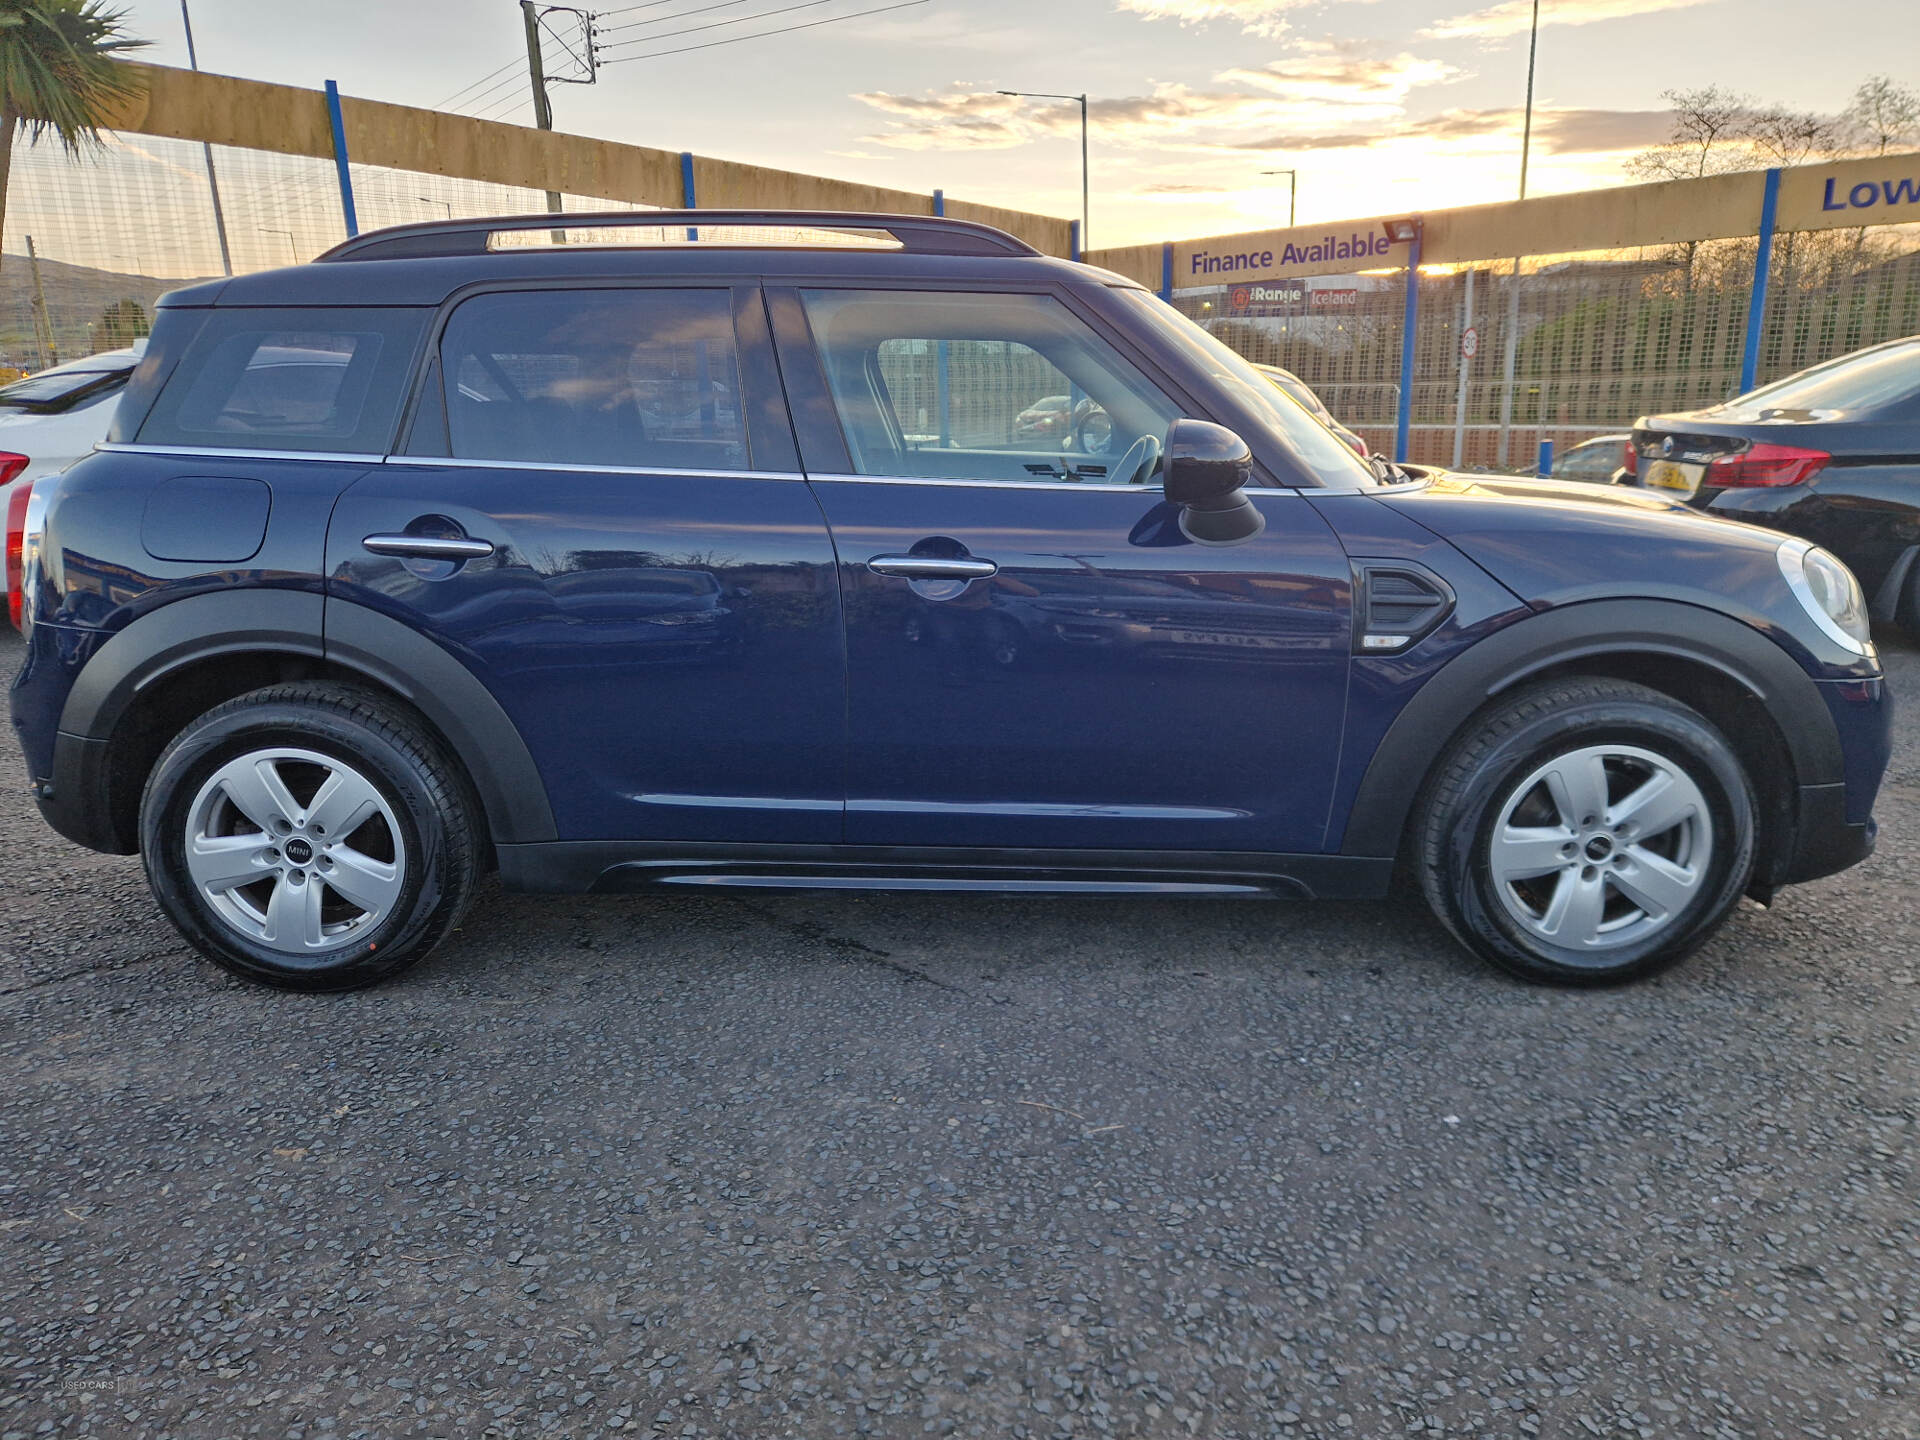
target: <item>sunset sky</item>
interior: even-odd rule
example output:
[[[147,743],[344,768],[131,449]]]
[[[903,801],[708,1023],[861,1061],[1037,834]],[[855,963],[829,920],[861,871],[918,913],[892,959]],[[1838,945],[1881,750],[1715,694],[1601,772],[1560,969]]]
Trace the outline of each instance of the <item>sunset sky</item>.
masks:
[[[1517,187],[1529,0],[1478,7],[1465,0],[933,0],[767,39],[685,48],[877,8],[890,0],[604,0],[600,24],[612,57],[596,86],[555,86],[556,127],[615,139],[1068,215],[1079,210],[1078,106],[1002,98],[995,90],[1088,91],[1093,97],[1093,247],[1284,224],[1285,181],[1259,172],[1297,166],[1301,222],[1510,198]],[[1664,133],[1662,90],[1718,82],[1779,104],[1833,111],[1875,69],[1914,82],[1908,50],[1865,42],[1914,32],[1910,0],[1857,0],[1843,8],[1799,0],[1543,0],[1531,189],[1535,193],[1623,183],[1622,160]],[[202,68],[314,87],[333,77],[346,93],[530,123],[519,8],[507,0],[191,0]],[[128,19],[162,64],[186,61],[175,0],[132,0]]]

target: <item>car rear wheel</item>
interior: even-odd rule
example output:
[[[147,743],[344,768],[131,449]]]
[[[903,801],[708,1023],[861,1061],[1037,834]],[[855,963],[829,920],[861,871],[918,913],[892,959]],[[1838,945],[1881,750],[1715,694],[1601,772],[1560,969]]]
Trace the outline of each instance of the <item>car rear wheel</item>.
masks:
[[[413,716],[377,695],[327,684],[288,684],[251,692],[205,713],[170,744],[150,774],[141,809],[142,852],[150,884],[168,918],[202,954],[242,977],[287,989],[328,992],[373,984],[425,955],[459,920],[478,876],[475,812],[464,778]]]
[[[1659,692],[1629,682],[1589,678],[1536,685],[1484,715],[1445,757],[1426,788],[1416,822],[1417,864],[1424,892],[1438,917],[1471,951],[1526,979],[1567,984],[1618,983],[1658,972],[1690,954],[1721,925],[1748,884],[1754,860],[1756,807],[1751,783],[1733,749],[1705,717]]]

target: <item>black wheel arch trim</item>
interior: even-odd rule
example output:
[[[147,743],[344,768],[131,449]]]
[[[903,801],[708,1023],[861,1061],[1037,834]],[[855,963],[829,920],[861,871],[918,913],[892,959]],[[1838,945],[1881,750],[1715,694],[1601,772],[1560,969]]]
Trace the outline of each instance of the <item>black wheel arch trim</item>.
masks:
[[[544,782],[518,728],[479,680],[448,651],[401,623],[361,606],[303,590],[249,588],[208,593],[176,600],[131,623],[106,642],[81,671],[63,707],[58,729],[65,740],[105,744],[142,691],[184,666],[225,655],[278,654],[335,664],[368,678],[416,707],[442,734],[473,781],[496,843],[529,843],[552,840],[558,835]],[[81,799],[62,795],[63,806]]]
[[[140,692],[181,667],[221,655],[266,652],[324,659],[322,635],[325,599],[319,592],[250,588],[212,592],[172,601],[127,624],[109,638],[82,668],[64,703],[58,727],[61,733],[87,740],[108,740]]]
[[[1376,749],[1356,791],[1337,853],[1391,857],[1398,852],[1407,819],[1430,771],[1469,718],[1491,698],[1550,669],[1581,659],[1652,654],[1698,663],[1726,675],[1767,707],[1780,731],[1801,787],[1843,782],[1844,760],[1836,728],[1814,681],[1784,649],[1745,623],[1704,607],[1663,600],[1619,599],[1580,602],[1522,619],[1479,642],[1443,667],[1405,705]]]

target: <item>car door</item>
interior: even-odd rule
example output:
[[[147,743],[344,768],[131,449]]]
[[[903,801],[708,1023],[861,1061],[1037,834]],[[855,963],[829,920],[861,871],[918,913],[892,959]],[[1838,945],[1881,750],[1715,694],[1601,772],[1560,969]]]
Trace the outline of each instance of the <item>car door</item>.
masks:
[[[818,504],[799,475],[757,288],[682,283],[485,291],[462,300],[444,317],[405,448],[343,495],[329,529],[329,596],[390,614],[445,646],[481,679],[517,725],[543,775],[561,838],[826,843],[840,839],[843,792],[843,633],[831,542]]]
[[[840,558],[849,681],[847,841],[871,845],[1304,852],[1321,849],[1340,741],[1351,638],[1349,564],[1332,531],[1297,492],[1269,489],[1254,495],[1266,527],[1244,543],[1210,546],[1188,540],[1159,488],[1158,445],[1175,417],[1202,414],[1128,355],[1063,293],[819,287],[768,291],[811,486],[823,504]],[[1066,418],[1042,428],[1031,417],[1041,404]]]

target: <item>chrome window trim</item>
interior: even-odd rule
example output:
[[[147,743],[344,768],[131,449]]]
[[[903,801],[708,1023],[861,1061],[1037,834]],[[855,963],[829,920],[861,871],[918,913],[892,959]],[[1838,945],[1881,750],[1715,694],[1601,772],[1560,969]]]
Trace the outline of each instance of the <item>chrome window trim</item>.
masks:
[[[930,486],[949,485],[976,488],[1007,488],[1024,490],[1045,489],[1079,491],[1104,491],[1137,494],[1160,494],[1164,488],[1159,485],[1140,485],[1099,482],[1048,481],[1044,480],[1024,481],[888,475],[862,475],[843,473],[821,473],[808,475],[809,480],[824,482],[880,483]]]
[[[553,462],[459,458],[394,454],[249,450],[101,441],[94,446],[97,451],[202,458],[257,460],[304,460],[373,465],[412,465],[442,468],[468,468],[664,477],[839,482],[933,486],[1143,494],[1164,494],[1164,486],[1068,481],[1025,481],[836,473],[807,474],[794,471],[762,471],[597,465]],[[1261,486],[1254,487],[1256,495],[1289,496],[1379,492]]]
[[[983,480],[955,478],[884,475],[861,475],[841,473],[813,473],[806,478],[818,482],[848,482],[870,484],[874,483],[931,486],[964,486],[972,488],[1006,488],[1020,490],[1054,490],[1078,492],[1108,492],[1138,495],[1165,495],[1162,484],[1142,485],[1095,482]],[[1298,496],[1308,492],[1284,487],[1254,486],[1252,493],[1263,496],[1272,495]]]
[[[459,458],[398,454],[384,456],[381,463],[393,465],[418,465],[443,468],[488,469],[666,477],[707,477],[725,479],[761,479],[803,481],[806,477],[798,472],[766,470],[710,469],[687,467],[608,466],[582,463]]]
[[[311,460],[373,465],[382,464],[384,456],[379,452],[332,452],[301,450],[255,450],[235,448],[161,445],[147,443],[102,441],[96,443],[95,450],[104,452],[178,456],[185,458],[223,458],[257,460]]]
[[[459,458],[395,454],[319,452],[311,451],[265,451],[203,447],[167,446],[121,442],[98,442],[94,448],[103,451],[202,458],[330,461],[372,465],[417,465],[444,468],[470,468],[677,477],[699,476],[727,479],[764,479],[802,481],[807,477],[798,472],[594,465],[573,463]]]

